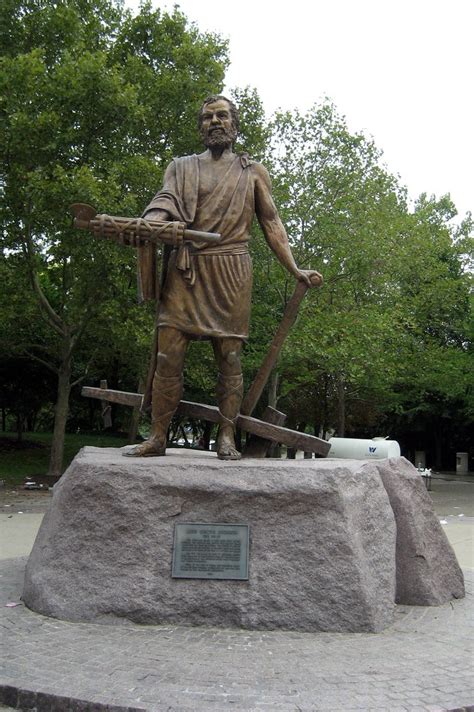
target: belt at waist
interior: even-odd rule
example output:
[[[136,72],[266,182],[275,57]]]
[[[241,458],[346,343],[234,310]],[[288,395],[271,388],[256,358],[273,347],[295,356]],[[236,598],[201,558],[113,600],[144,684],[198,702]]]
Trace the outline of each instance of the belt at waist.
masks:
[[[189,242],[184,242],[182,246],[173,248],[173,252],[180,252],[183,246],[185,247],[190,255],[227,255],[248,254],[248,243],[233,243],[225,245],[211,245],[201,248],[196,247],[195,245]]]
[[[174,248],[173,252],[177,253],[176,258],[175,267],[183,273],[183,277],[192,287],[195,282],[195,273],[192,262],[191,256],[216,256],[239,255],[248,254],[248,248],[247,244],[239,244],[217,245],[207,246],[202,249],[197,248],[191,243],[187,242],[183,242],[179,248]]]

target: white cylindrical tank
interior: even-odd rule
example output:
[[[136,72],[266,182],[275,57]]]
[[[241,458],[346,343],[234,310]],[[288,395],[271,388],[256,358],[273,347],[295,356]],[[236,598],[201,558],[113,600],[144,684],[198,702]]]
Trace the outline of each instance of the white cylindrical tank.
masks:
[[[393,440],[387,440],[383,438],[364,439],[352,438],[337,438],[333,437],[329,439],[331,447],[327,457],[332,458],[359,459],[380,459],[396,457],[400,457],[401,453],[399,443]]]
[[[468,452],[456,452],[456,474],[468,474]]]

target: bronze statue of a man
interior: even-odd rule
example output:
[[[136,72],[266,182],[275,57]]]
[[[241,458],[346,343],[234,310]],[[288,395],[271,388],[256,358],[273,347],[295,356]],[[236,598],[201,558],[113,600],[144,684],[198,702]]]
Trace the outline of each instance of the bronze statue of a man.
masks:
[[[310,287],[323,279],[316,271],[298,269],[289,247],[287,235],[272,199],[270,178],[266,169],[245,154],[238,155],[232,151],[239,127],[238,111],[234,104],[223,96],[211,96],[204,102],[199,115],[199,129],[206,149],[202,154],[175,158],[166,170],[163,188],[158,192],[144,212],[144,218],[185,222],[191,229],[222,234],[221,242],[216,246],[201,244],[174,249],[167,260],[165,278],[162,285],[158,315],[158,353],[152,391],[152,426],[150,438],[130,451],[131,456],[165,455],[167,428],[182,396],[184,358],[190,339],[207,339],[211,341],[219,371],[217,389],[220,423],[217,445],[219,459],[240,459],[235,443],[235,425],[243,394],[243,383],[240,360],[241,346],[248,336],[252,282],[252,268],[248,245],[252,220],[256,214],[268,244],[282,265],[299,280],[304,280]],[[155,296],[155,249],[141,248],[139,266],[143,296],[147,298]]]

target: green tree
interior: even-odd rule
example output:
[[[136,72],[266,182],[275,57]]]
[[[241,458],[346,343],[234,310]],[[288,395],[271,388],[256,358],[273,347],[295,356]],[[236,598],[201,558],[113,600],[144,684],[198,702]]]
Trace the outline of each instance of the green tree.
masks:
[[[332,104],[326,103],[301,116],[298,112],[276,115],[272,127],[273,141],[270,164],[274,182],[275,199],[288,232],[297,264],[318,269],[325,275],[325,286],[320,290],[312,290],[302,304],[297,336],[288,342],[280,362],[279,373],[281,384],[280,392],[293,425],[312,423],[316,430],[337,426],[340,433],[344,431],[347,397],[357,398],[362,374],[371,371],[380,375],[387,370],[380,337],[387,325],[380,304],[386,289],[386,276],[391,258],[396,249],[398,225],[404,214],[404,196],[393,178],[380,167],[380,153],[372,142],[361,135],[352,135]],[[276,324],[294,285],[269,258],[260,251],[257,257],[260,273],[261,299],[256,311],[264,326],[270,313]],[[269,340],[256,337],[256,351]],[[303,407],[303,401],[318,403],[308,410]],[[314,398],[308,397],[311,384]],[[337,401],[336,413],[331,405]]]
[[[15,428],[20,440],[24,430],[35,424],[44,406],[54,395],[54,381],[48,369],[33,360],[30,350],[40,350],[47,341],[48,333],[39,319],[36,305],[29,289],[28,275],[24,271],[21,256],[10,254],[9,258],[0,261],[0,282],[2,286],[0,293],[0,313],[1,317],[0,340],[0,406],[2,410],[2,431]]]
[[[474,418],[472,378],[473,367],[473,346],[472,273],[469,269],[469,256],[472,252],[472,221],[469,216],[456,227],[450,222],[455,214],[454,205],[447,196],[438,200],[422,195],[408,219],[409,226],[404,241],[406,259],[400,261],[397,272],[398,291],[394,316],[401,324],[397,346],[400,354],[402,367],[398,369],[393,384],[394,398],[386,416],[404,439],[416,439],[416,449],[428,449],[434,452],[434,467],[453,465],[456,446],[464,449],[472,439],[469,434]],[[451,450],[451,463],[447,462],[442,453]]]
[[[294,427],[313,427],[317,434],[333,428],[340,436],[347,431],[359,435],[394,432],[403,416],[408,423],[414,407],[427,412],[432,420],[456,407],[466,414],[472,394],[466,382],[473,363],[468,324],[470,317],[468,259],[472,229],[470,216],[456,229],[450,223],[455,210],[448,198],[430,201],[422,196],[414,212],[408,210],[405,192],[383,166],[381,151],[362,134],[351,134],[332,104],[326,102],[304,115],[295,112],[277,115],[272,123],[273,149],[267,159],[274,179],[275,198],[288,231],[298,265],[319,269],[326,279],[322,289],[309,292],[301,307],[300,319],[281,356],[278,368],[279,402]],[[256,368],[292,290],[291,283],[258,241],[254,247],[255,281],[254,329],[248,348]]]
[[[66,207],[75,201],[89,202],[105,213],[138,215],[161,183],[164,166],[173,154],[193,151],[196,145],[195,119],[201,96],[221,89],[226,63],[226,43],[212,34],[202,34],[176,9],[169,15],[144,4],[135,18],[115,0],[57,2],[8,0],[1,8],[0,111],[0,188],[2,195],[0,218],[4,258],[18,257],[28,274],[38,313],[47,325],[47,338],[32,350],[36,358],[56,373],[58,383],[53,442],[49,474],[60,475],[64,436],[71,386],[85,374],[85,360],[73,364],[87,334],[94,334],[98,346],[107,342],[118,328],[117,316],[131,314],[135,297],[133,252],[81,235],[72,229]],[[127,319],[128,337],[132,344],[137,330],[132,319]]]

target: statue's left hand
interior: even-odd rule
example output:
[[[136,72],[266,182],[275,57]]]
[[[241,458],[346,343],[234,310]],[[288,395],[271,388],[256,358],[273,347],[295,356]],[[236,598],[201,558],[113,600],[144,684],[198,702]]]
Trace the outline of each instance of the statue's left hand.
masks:
[[[298,280],[306,283],[308,287],[315,287],[323,285],[323,279],[322,275],[318,272],[314,270],[298,270],[298,273],[296,275]]]

